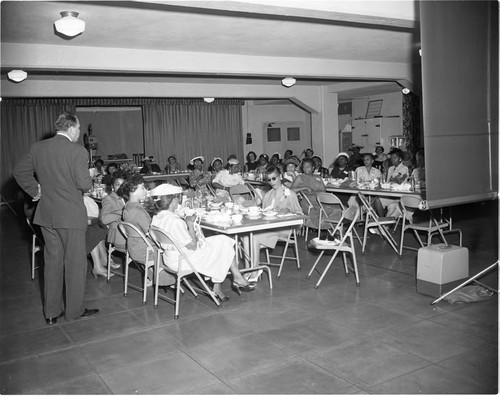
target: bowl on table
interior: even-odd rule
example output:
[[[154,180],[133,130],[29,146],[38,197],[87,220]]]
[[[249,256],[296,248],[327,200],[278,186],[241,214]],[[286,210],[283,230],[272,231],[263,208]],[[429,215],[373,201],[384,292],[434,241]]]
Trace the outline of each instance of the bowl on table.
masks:
[[[246,179],[252,181],[253,181],[257,178],[256,177],[255,173],[249,173],[246,175]]]
[[[232,221],[237,224],[241,222],[243,218],[243,215],[239,214],[233,214],[231,217]]]

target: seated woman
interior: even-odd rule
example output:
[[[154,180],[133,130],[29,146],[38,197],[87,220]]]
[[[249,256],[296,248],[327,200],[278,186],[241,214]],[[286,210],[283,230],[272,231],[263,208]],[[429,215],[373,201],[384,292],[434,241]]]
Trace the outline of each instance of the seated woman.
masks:
[[[239,294],[243,291],[247,292],[252,291],[255,285],[251,285],[238,270],[235,258],[234,240],[224,235],[219,235],[208,237],[202,237],[201,230],[196,228],[194,221],[196,216],[187,216],[184,220],[175,213],[179,206],[182,188],[166,184],[163,184],[151,191],[151,196],[155,197],[156,214],[153,218],[152,225],[164,230],[173,236],[195,268],[200,273],[211,278],[214,285],[213,289],[216,296],[220,301],[226,301],[230,298],[224,295],[221,285],[230,270],[233,277],[232,288]],[[165,245],[164,264],[176,272],[179,261],[179,252]],[[181,268],[189,269],[187,263],[181,261]]]
[[[170,156],[169,156],[167,160],[167,164],[165,168],[165,172],[168,174],[179,172],[181,171],[181,167],[180,166],[177,162],[177,160],[176,156],[172,155]]]
[[[318,156],[313,156],[312,158],[314,162],[314,166],[313,173],[318,175],[323,178],[327,178],[329,174],[328,169],[323,167],[322,164],[322,159]]]
[[[304,200],[301,201],[301,205],[304,213],[308,213],[309,218],[305,223],[306,227],[317,228],[319,224],[319,218],[320,208],[316,198],[317,192],[325,192],[326,190],[323,180],[319,175],[314,175],[313,172],[314,163],[312,158],[304,158],[302,162],[302,169],[303,173],[298,175],[295,179],[290,188],[295,192],[302,192],[307,197],[313,207],[309,209],[309,203]],[[341,209],[326,208],[328,217],[332,218],[337,215],[340,219]]]
[[[416,164],[416,168],[414,169],[413,170],[410,177],[418,187],[425,187],[425,161],[424,150],[420,148],[415,155]]]
[[[127,178],[118,191],[120,195],[126,202],[123,211],[122,217],[123,221],[130,223],[136,226],[147,236],[149,229],[151,222],[151,217],[142,205],[142,203],[146,198],[146,190],[143,178],[140,174],[133,174]],[[143,239],[139,237],[129,236],[127,242],[127,249],[132,259],[140,263],[145,263],[146,259],[147,246]],[[159,286],[165,286],[175,284],[175,279],[169,274],[162,272],[160,276]],[[147,275],[152,284],[153,278],[153,271],[151,268]],[[155,248],[155,242],[150,240],[152,246]],[[154,257],[156,258],[157,250],[155,250]]]
[[[381,173],[379,169],[373,167],[374,158],[373,154],[369,153],[363,153],[363,160],[364,166],[358,167],[355,171],[355,179],[359,182],[370,182],[376,180],[380,181]],[[356,196],[352,196],[349,198],[348,205],[351,206],[355,205],[359,206],[359,204]]]
[[[261,154],[259,157],[259,165],[256,170],[255,172],[258,173],[265,174],[266,172],[266,170],[269,164],[269,158],[267,154]]]
[[[375,151],[375,155],[374,159],[373,166],[374,167],[380,170],[381,173],[385,173],[388,169],[388,165],[389,161],[387,156],[384,152],[384,148],[381,146],[376,146]]]
[[[278,167],[269,166],[267,180],[273,188],[264,195],[262,206],[263,209],[274,210],[282,214],[291,213],[304,214],[298,200],[296,193],[282,184],[280,171]],[[265,248],[274,249],[279,238],[288,238],[289,228],[283,229],[278,229],[267,232],[258,232],[254,233],[253,238],[252,254],[253,260],[252,267],[259,266],[259,261],[260,249]],[[250,273],[249,281],[256,281],[260,275],[260,271],[256,272]]]
[[[88,224],[86,234],[86,248],[87,254],[91,254],[93,265],[92,273],[95,279],[99,276],[107,278],[106,264],[107,262],[107,253],[105,245],[105,242],[107,234],[107,229],[99,220],[99,208],[96,202],[91,197],[84,195],[83,197],[88,217]]]
[[[282,174],[282,184],[285,186],[289,188],[292,184],[295,179],[299,174],[297,170],[298,165],[300,164],[300,160],[296,157],[292,156],[285,163],[285,173]]]
[[[280,172],[283,173],[283,166],[281,162],[281,154],[277,152],[273,154],[270,160],[269,166],[271,166],[279,168]]]
[[[251,151],[249,151],[246,157],[247,161],[245,164],[244,169],[245,172],[256,171],[257,167],[259,166],[259,162],[257,161],[257,157],[255,152]]]
[[[245,184],[244,180],[240,174],[239,160],[235,159],[230,159],[228,163],[229,165],[229,169],[224,169],[219,172],[215,177],[212,184],[218,191],[225,191],[229,192],[230,187],[241,184]]]
[[[330,177],[337,179],[342,179],[347,178],[349,177],[349,173],[352,169],[348,166],[349,158],[348,154],[344,152],[340,152],[337,156],[336,160],[334,162],[334,166],[330,174]]]
[[[94,167],[89,169],[90,176],[94,179],[102,178],[106,173],[105,169],[104,168],[104,161],[100,158],[94,161]]]
[[[209,193],[207,186],[207,184],[211,183],[212,178],[210,172],[204,170],[204,156],[198,156],[191,159],[190,164],[193,165],[194,169],[189,176],[189,183],[190,187],[197,191],[201,191],[205,195]]]
[[[115,172],[119,169],[119,167],[117,163],[111,162],[113,163],[109,163],[106,167],[106,173],[103,177],[102,180],[102,184],[106,184],[107,188],[110,189],[112,182],[112,177]]]
[[[102,200],[102,207],[99,214],[99,219],[102,224],[106,225],[108,229],[107,242],[112,244],[117,248],[124,251],[126,247],[126,242],[124,237],[118,229],[118,225],[121,220],[123,209],[125,204],[122,198],[116,193],[124,182],[126,177],[121,171],[118,171],[113,174],[112,185],[112,192],[104,197]]]
[[[222,158],[218,157],[214,157],[214,158],[210,164],[210,166],[208,170],[211,174],[212,180],[223,168],[224,170],[223,162]]]

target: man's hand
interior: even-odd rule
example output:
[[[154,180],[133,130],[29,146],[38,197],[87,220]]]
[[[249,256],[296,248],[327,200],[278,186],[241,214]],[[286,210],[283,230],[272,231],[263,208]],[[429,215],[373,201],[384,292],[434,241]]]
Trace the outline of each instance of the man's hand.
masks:
[[[34,197],[33,197],[32,201],[34,202],[38,201],[41,197],[41,187],[39,183],[38,185],[38,194]]]

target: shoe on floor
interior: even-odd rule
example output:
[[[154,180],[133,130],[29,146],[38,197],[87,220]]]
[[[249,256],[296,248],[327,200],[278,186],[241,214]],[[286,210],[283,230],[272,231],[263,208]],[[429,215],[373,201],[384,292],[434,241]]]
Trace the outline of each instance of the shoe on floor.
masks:
[[[263,272],[263,270],[260,270],[256,271],[250,272],[243,274],[243,276],[248,282],[252,282],[254,283],[258,282],[258,281],[260,277]]]
[[[93,315],[99,312],[99,309],[85,309],[83,313],[82,313],[80,317],[88,317]]]

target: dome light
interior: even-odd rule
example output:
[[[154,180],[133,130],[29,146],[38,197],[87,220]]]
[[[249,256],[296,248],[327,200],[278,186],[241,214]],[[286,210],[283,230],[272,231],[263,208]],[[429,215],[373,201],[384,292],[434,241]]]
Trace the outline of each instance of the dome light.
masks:
[[[9,72],[8,71],[7,75],[10,80],[15,82],[18,83],[24,81],[27,77],[27,72],[26,72],[22,70],[13,70]]]
[[[85,29],[85,22],[82,20],[77,18],[80,13],[73,11],[64,11],[59,14],[61,14],[61,18],[57,20],[54,24],[57,31],[62,34],[69,37],[73,37],[78,35],[82,33]]]

